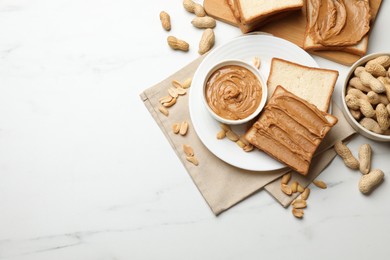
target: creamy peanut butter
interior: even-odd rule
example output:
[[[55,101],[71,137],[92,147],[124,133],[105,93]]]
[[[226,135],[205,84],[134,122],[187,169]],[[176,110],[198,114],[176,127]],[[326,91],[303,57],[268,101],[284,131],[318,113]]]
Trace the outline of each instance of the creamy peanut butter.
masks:
[[[325,113],[316,108],[315,106],[278,86],[270,100],[260,117],[245,136],[253,145],[285,163],[295,170],[305,175],[309,168],[313,156],[318,146],[328,132],[337,120],[329,121]]]
[[[340,46],[353,45],[357,43],[366,35],[370,28],[370,9],[368,0],[309,0],[313,8],[310,11],[311,26],[308,32],[314,41],[324,46]]]
[[[223,118],[230,120],[238,120],[246,118],[254,112],[259,106],[262,96],[262,85],[256,76],[249,70],[243,67],[235,65],[228,65],[218,69],[211,74],[206,84],[205,91],[206,100],[210,108],[218,115]]]

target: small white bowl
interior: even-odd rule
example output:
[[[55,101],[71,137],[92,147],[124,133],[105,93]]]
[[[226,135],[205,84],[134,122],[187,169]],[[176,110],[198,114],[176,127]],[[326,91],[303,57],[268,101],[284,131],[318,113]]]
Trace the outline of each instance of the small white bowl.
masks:
[[[261,74],[259,70],[252,65],[244,61],[231,59],[232,60],[225,60],[220,62],[213,66],[207,74],[203,82],[202,94],[204,103],[211,116],[220,122],[227,124],[234,125],[242,124],[247,122],[251,120],[257,116],[261,112],[265,105],[267,98],[268,93],[267,92],[267,87],[266,82]],[[230,65],[234,65],[242,67],[247,69],[255,75],[257,79],[260,83],[262,91],[261,99],[257,108],[253,113],[244,118],[236,120],[228,119],[222,117],[215,113],[210,107],[206,99],[206,86],[209,79],[212,74],[219,69],[223,67]]]
[[[361,126],[359,122],[355,120],[350,112],[345,100],[346,92],[350,78],[352,78],[355,70],[358,66],[362,66],[368,61],[380,56],[385,55],[390,55],[390,53],[386,53],[380,52],[382,53],[375,53],[367,55],[361,58],[357,61],[351,66],[346,78],[344,84],[342,91],[342,98],[343,112],[345,117],[351,126],[360,134],[368,138],[376,141],[385,142],[390,142],[390,135],[384,135],[375,133]]]

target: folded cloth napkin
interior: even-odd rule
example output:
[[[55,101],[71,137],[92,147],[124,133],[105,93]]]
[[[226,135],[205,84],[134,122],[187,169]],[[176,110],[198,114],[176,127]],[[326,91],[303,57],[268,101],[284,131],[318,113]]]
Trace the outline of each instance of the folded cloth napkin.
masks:
[[[173,80],[183,82],[187,79],[192,77],[204,57],[202,56],[169,77],[157,84],[145,90],[140,96],[149,111],[168,140],[202,195],[214,214],[217,215],[228,209],[266,186],[267,191],[277,199],[282,205],[286,206],[291,202],[293,198],[284,196],[280,190],[280,184],[277,179],[290,170],[286,168],[280,170],[268,172],[257,172],[245,170],[232,166],[218,158],[207,149],[200,140],[192,126],[188,106],[188,94],[178,98],[176,104],[169,108],[169,114],[167,117],[159,111],[160,104],[159,99],[168,94],[168,90],[172,85]],[[335,155],[333,149],[329,150],[333,145],[336,140],[342,140],[350,136],[355,132],[345,120],[338,107],[333,102],[333,113],[339,120],[338,124],[329,132],[322,146],[319,147],[318,152],[327,151],[317,155],[314,160],[308,177],[298,176],[294,173],[294,178],[300,178],[299,181],[302,186],[306,186],[331,162]],[[188,133],[184,136],[172,133],[172,124],[183,121],[189,122],[189,126]],[[190,145],[193,149],[195,154],[200,164],[197,166],[187,161],[185,153],[183,151],[183,144]]]

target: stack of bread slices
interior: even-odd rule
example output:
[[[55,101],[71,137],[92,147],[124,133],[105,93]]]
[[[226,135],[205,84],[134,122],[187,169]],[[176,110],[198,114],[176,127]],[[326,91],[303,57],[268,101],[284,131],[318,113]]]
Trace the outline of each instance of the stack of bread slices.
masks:
[[[303,48],[308,51],[320,51],[324,50],[341,51],[361,56],[366,54],[368,46],[368,34],[372,17],[370,5],[370,0],[345,0],[341,1],[321,0],[307,0],[305,4],[306,6],[305,11],[307,23],[305,35],[303,44]]]

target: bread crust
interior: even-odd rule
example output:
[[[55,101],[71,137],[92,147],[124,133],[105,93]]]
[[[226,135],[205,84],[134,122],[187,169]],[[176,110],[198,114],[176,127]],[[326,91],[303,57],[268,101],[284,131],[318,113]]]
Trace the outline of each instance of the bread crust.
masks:
[[[325,50],[336,51],[341,51],[353,54],[360,56],[364,56],[367,52],[368,44],[368,40],[369,36],[368,35],[364,36],[361,42],[362,46],[360,49],[358,46],[360,43],[356,45],[346,46],[324,46],[320,44],[310,44],[307,42],[309,38],[311,41],[311,38],[306,30],[305,34],[305,38],[303,46],[303,50],[304,49],[308,51],[321,51]]]
[[[235,6],[235,0],[225,0],[225,2],[229,7],[234,17],[235,18],[238,25],[242,22],[241,21],[240,17],[239,12]]]

